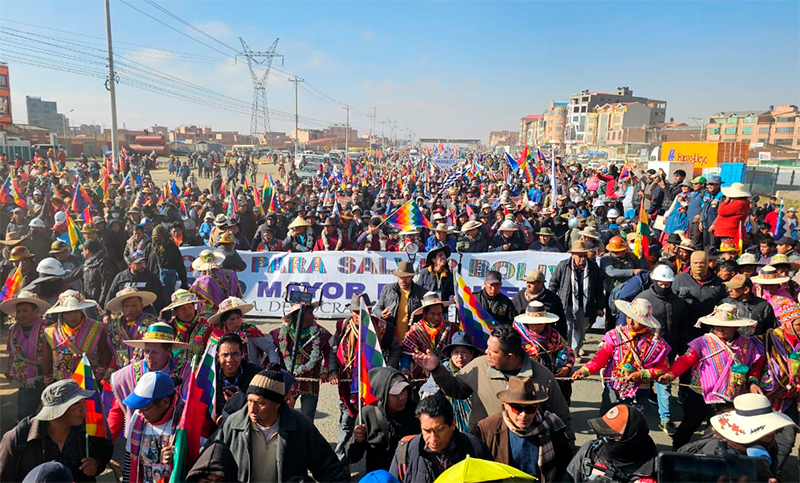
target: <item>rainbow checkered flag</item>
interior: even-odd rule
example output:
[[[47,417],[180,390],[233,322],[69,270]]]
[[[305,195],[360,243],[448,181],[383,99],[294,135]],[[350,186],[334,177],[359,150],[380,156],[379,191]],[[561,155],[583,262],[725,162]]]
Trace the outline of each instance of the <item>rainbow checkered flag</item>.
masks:
[[[105,420],[101,395],[98,389],[98,385],[94,378],[91,366],[87,356],[83,354],[82,358],[71,378],[77,382],[82,389],[92,391],[95,395],[86,400],[86,413],[85,420],[86,434],[89,436],[101,437],[110,439],[110,431]]]
[[[407,202],[385,220],[388,223],[402,231],[420,228],[433,228],[429,220],[424,215],[413,199]]]
[[[460,328],[472,337],[473,344],[482,350],[486,349],[492,326],[496,326],[496,322],[491,316],[482,306],[460,275],[456,273],[456,299]]]

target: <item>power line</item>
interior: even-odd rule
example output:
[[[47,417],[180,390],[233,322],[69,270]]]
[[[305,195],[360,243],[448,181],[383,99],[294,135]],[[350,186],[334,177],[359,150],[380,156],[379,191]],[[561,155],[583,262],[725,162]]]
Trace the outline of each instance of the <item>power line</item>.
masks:
[[[219,44],[233,51],[236,54],[240,54],[239,50],[217,39],[206,32],[199,29],[190,23],[151,0],[144,0],[149,4],[153,6],[178,21],[194,30],[202,35]]]

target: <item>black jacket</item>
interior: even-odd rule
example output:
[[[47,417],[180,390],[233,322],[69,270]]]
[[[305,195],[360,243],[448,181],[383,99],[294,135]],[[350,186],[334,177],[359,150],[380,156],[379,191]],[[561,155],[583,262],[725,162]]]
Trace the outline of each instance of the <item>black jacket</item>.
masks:
[[[187,473],[185,482],[189,483],[196,482],[200,479],[213,474],[222,477],[224,482],[238,482],[238,466],[234,457],[230,450],[224,443],[216,442],[203,449],[193,466]]]
[[[405,465],[405,476],[401,480],[398,476],[398,464],[404,462],[398,462],[397,453],[395,454],[389,472],[401,481],[411,483],[432,483],[442,474],[435,471],[432,462],[434,456],[424,448],[425,444],[422,435],[417,435],[408,442]],[[458,431],[454,431],[451,442],[452,447],[447,449],[448,463],[451,465],[464,460],[467,456],[492,461],[493,459],[488,447],[474,436]]]
[[[366,451],[366,468],[367,472],[390,467],[399,441],[405,436],[420,433],[420,424],[415,414],[417,404],[410,396],[403,411],[390,415],[386,414],[386,405],[391,378],[401,371],[389,368],[374,368],[369,373],[370,383],[378,400],[377,405],[366,405],[361,410],[359,418],[366,427],[367,435],[365,441],[360,443],[355,442],[352,432],[345,445],[346,462],[352,464],[359,462]]]
[[[486,237],[479,233],[479,234],[475,239],[471,239],[465,236],[460,237],[457,242],[457,251],[463,253],[480,253],[489,251],[489,243]]]
[[[676,295],[671,289],[661,289],[655,282],[650,287],[636,297],[650,301],[653,308],[653,316],[661,325],[659,332],[660,336],[671,346],[670,354],[677,357],[685,352],[685,346],[689,341],[689,327],[686,317],[686,304],[684,300]]]
[[[246,393],[250,383],[254,376],[258,374],[261,370],[261,368],[255,364],[243,359],[240,366],[240,373],[237,379],[237,383],[236,385],[239,390],[239,392]],[[216,389],[215,394],[217,407],[220,408],[224,407],[226,402],[224,391],[225,384],[222,369],[218,366],[216,373]]]
[[[241,257],[235,249],[228,249],[221,245],[216,248],[216,252],[217,251],[225,256],[225,258],[221,266],[222,268],[232,270],[238,272],[245,270],[248,267]]]
[[[144,251],[148,270],[157,276],[160,274],[160,270],[165,269],[171,269],[176,271],[181,282],[181,288],[185,289],[189,288],[187,277],[186,267],[184,263],[179,249],[175,243],[170,240],[167,244],[163,255],[160,255],[156,252],[152,243],[148,244]],[[173,287],[166,287],[171,295]]]
[[[534,300],[541,302],[544,306],[546,311],[558,316],[559,318],[555,325],[556,330],[564,337],[567,338],[567,327],[566,318],[563,305],[559,297],[551,290],[544,288],[542,291]],[[516,294],[512,300],[514,306],[517,314],[523,314],[527,309],[529,302],[525,296],[525,290],[523,289]]]
[[[166,304],[166,297],[163,286],[157,276],[148,270],[137,275],[133,275],[128,267],[115,276],[108,288],[103,298],[102,307],[105,308],[107,302],[116,296],[117,292],[128,287],[134,287],[140,290],[149,291],[157,295],[157,300],[152,304],[157,314]]]
[[[426,289],[426,291],[431,291],[440,293],[441,299],[445,301],[452,300],[455,295],[454,275],[449,269],[444,277],[438,277],[432,272],[432,268],[424,267],[419,276],[417,283]]]
[[[587,259],[585,269],[588,270],[588,289],[586,295],[586,314],[590,319],[596,317],[598,310],[607,309],[607,300],[604,294],[603,280],[603,276],[597,264]],[[561,300],[565,311],[568,308],[572,309],[572,291],[574,274],[573,271],[573,259],[570,257],[558,263],[549,282],[548,287],[551,291],[555,292]]]
[[[115,232],[107,228],[97,232],[97,239],[102,242],[110,259],[116,263],[119,263],[123,261],[123,254],[125,246],[122,238]]]
[[[66,280],[73,280],[82,279],[83,285],[83,292],[86,298],[96,301],[104,305],[105,299],[103,298],[119,270],[117,264],[107,258],[105,254],[101,252],[86,260],[74,270]]]
[[[380,299],[371,312],[373,316],[381,318],[381,313],[384,309],[389,308],[393,314],[385,320],[393,325],[397,325],[396,317],[398,304],[400,299],[400,293],[399,284],[395,282],[384,287],[380,295]],[[416,283],[413,283],[408,297],[407,312],[409,319],[409,328],[412,324],[411,313],[422,305],[422,298],[426,292],[425,288]]]
[[[489,297],[483,288],[474,294],[477,300],[481,305],[498,324],[512,324],[517,313],[515,307],[511,300],[504,293],[499,293],[494,297]]]
[[[511,238],[505,238],[501,233],[497,233],[491,240],[489,244],[490,246],[490,251],[495,252],[502,251],[522,251],[527,249],[527,245],[521,234],[517,230]],[[505,244],[510,244],[509,248],[506,250],[504,247]]]
[[[701,285],[693,278],[691,272],[685,272],[675,276],[672,286],[672,289],[678,296],[686,301],[687,309],[687,322],[690,328],[690,338],[694,338],[700,336],[705,331],[693,327],[700,317],[711,314],[716,306],[727,296],[727,291],[722,281],[718,276],[714,275]]]

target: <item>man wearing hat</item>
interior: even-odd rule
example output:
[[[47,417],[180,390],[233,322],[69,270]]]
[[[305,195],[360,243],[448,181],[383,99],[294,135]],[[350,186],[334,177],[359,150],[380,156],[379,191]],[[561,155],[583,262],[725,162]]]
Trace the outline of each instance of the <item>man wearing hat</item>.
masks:
[[[648,264],[645,257],[639,258],[630,251],[628,244],[620,237],[614,237],[611,238],[606,246],[608,253],[599,259],[599,266],[604,275],[604,286],[605,290],[609,295],[610,300],[617,299],[616,294],[623,285],[627,281],[641,272],[648,269]],[[615,325],[614,310],[610,310],[606,315],[606,330],[610,330]],[[628,236],[633,235],[635,239],[635,234],[629,234]]]
[[[557,265],[549,282],[549,289],[558,295],[563,305],[567,323],[567,340],[572,348],[579,354],[583,345],[585,334],[596,318],[604,316],[604,310],[607,306],[607,300],[604,293],[603,280],[603,275],[596,263],[589,263],[587,259],[590,245],[582,242],[575,242],[569,251],[571,257],[562,261]]]
[[[513,319],[517,314],[514,305],[509,297],[502,293],[502,276],[497,270],[489,270],[483,283],[483,288],[474,294],[477,300],[493,319],[498,324],[509,324],[513,323]]]
[[[421,316],[420,320],[411,326],[401,342],[403,356],[401,362],[401,368],[405,371],[410,371],[413,379],[419,379],[425,376],[422,368],[416,365],[412,366],[412,356],[417,352],[424,353],[430,351],[439,354],[445,346],[450,344],[452,336],[458,331],[458,325],[446,320],[444,314],[444,309],[453,303],[448,301],[443,301],[436,292],[427,292],[422,299],[422,305],[412,313],[412,316]]]
[[[35,260],[33,254],[31,254],[28,248],[24,246],[16,246],[10,250],[10,253],[8,258],[12,265],[12,266],[7,276],[11,275],[19,267],[22,277],[21,287],[25,287],[38,277],[36,270]]]
[[[312,251],[344,251],[352,248],[349,240],[338,226],[338,220],[333,216],[327,216],[322,226],[324,230],[317,239]]]
[[[101,474],[112,457],[113,445],[107,438],[87,436],[85,426],[86,407],[84,401],[94,396],[92,391],[82,390],[76,381],[68,379],[55,382],[44,389],[41,398],[42,408],[35,417],[26,417],[4,435],[0,444],[0,481],[6,482],[21,481],[37,466],[47,461],[56,461],[65,465],[72,473],[75,482],[94,482],[96,476]]]
[[[698,193],[697,197],[702,197],[702,207],[700,211],[700,230],[703,235],[703,247],[716,245],[716,237],[709,229],[714,223],[717,218],[719,208],[724,196],[721,190],[721,177],[717,175],[710,175],[707,180],[705,193]],[[692,217],[688,220],[692,223]],[[749,206],[749,200],[744,200],[746,201]]]
[[[456,248],[456,241],[454,237],[450,236],[448,226],[444,223],[438,223],[435,228],[433,233],[426,241],[425,251],[429,252],[437,248],[441,248],[446,246],[453,252]]]
[[[175,441],[175,435],[183,412],[184,402],[171,377],[165,372],[152,370],[141,376],[134,389],[125,397],[123,404],[133,412],[128,425],[126,450],[130,459],[130,472],[125,481],[136,483],[167,481],[173,472]]]
[[[21,291],[17,296],[0,303],[0,311],[15,319],[9,329],[8,340],[8,357],[6,361],[6,380],[18,384],[17,403],[17,419],[21,420],[34,414],[44,388],[42,361],[43,354],[46,347],[44,333],[46,323],[41,315],[51,306],[30,292]]]
[[[238,466],[238,482],[284,481],[305,478],[310,473],[316,481],[343,483],[349,481],[349,477],[328,443],[315,427],[312,421],[287,406],[285,399],[285,388],[284,375],[279,371],[266,369],[253,377],[247,389],[247,405],[227,418],[216,433],[215,440],[226,444],[230,449]]]
[[[563,252],[563,249],[555,239],[552,229],[548,227],[542,227],[536,233],[538,239],[531,244],[529,250],[548,252]]]
[[[340,414],[338,438],[336,449],[337,456],[343,461],[345,454],[344,445],[352,432],[358,408],[358,394],[351,393],[352,384],[348,381],[357,375],[358,339],[362,324],[372,323],[378,338],[379,345],[383,350],[384,361],[387,367],[398,368],[402,354],[400,344],[394,336],[394,327],[384,320],[370,315],[370,321],[361,321],[362,308],[368,314],[372,305],[367,294],[354,294],[349,305],[351,316],[337,321],[335,334],[331,339],[331,354],[328,370],[330,376],[329,383],[337,385],[340,399]]]
[[[517,224],[511,220],[504,220],[497,229],[498,233],[494,236],[490,242],[490,251],[498,252],[501,251],[519,251],[526,250],[527,246],[523,237],[519,232]]]
[[[96,307],[95,301],[86,300],[82,293],[71,290],[67,290],[61,294],[56,304],[46,311],[44,315],[54,315],[58,317],[57,323],[45,328],[45,339],[46,345],[42,354],[42,364],[45,384],[71,377],[84,354],[88,356],[97,382],[107,379],[114,356],[109,346],[107,333],[101,322],[87,318],[84,310]]]
[[[173,328],[161,321],[150,326],[140,339],[125,340],[124,344],[142,353],[142,358],[120,368],[111,375],[110,383],[114,397],[114,402],[108,413],[108,424],[113,438],[118,437],[125,429],[125,438],[129,437],[132,429],[133,413],[135,409],[125,404],[125,400],[134,390],[138,382],[143,375],[151,372],[160,371],[169,375],[179,375],[179,371],[176,354],[182,354],[190,345],[177,340]]]
[[[422,299],[426,292],[424,288],[413,281],[415,275],[414,264],[409,261],[402,261],[397,264],[398,268],[391,273],[397,277],[397,282],[384,286],[380,292],[380,298],[372,311],[372,315],[383,319],[396,327],[398,340],[402,340],[414,320],[412,315],[422,304]]]
[[[457,243],[457,251],[461,253],[480,253],[489,251],[489,243],[488,238],[481,233],[482,223],[478,221],[470,220],[463,224],[461,230],[462,235],[461,236]]]
[[[132,287],[142,291],[146,291],[156,295],[156,300],[152,303],[152,307],[146,310],[151,313],[159,313],[166,304],[165,290],[158,276],[151,272],[147,267],[145,254],[141,251],[135,251],[128,257],[128,267],[116,275],[107,289],[103,298],[102,306],[107,307],[109,301],[115,297],[117,293],[127,288]]]
[[[425,288],[426,291],[430,291],[437,292],[443,300],[452,300],[455,293],[455,283],[452,271],[450,270],[449,259],[452,250],[447,246],[442,246],[431,250],[427,253],[425,265],[418,278],[418,284]]]
[[[71,254],[69,245],[63,240],[59,239],[53,241],[51,245],[48,253],[50,257],[53,257],[60,262],[67,273],[71,273],[81,265],[83,264],[83,259]]]
[[[220,213],[215,216],[213,224],[214,226],[211,230],[209,234],[208,242],[209,246],[214,247],[217,245],[219,237],[225,232],[227,231],[227,226],[229,222],[228,217],[224,214]]]
[[[315,245],[315,238],[314,230],[308,220],[298,215],[288,226],[288,231],[287,236],[283,241],[282,245],[291,252],[308,252],[312,250]]]
[[[225,227],[227,232],[233,235],[234,241],[234,250],[249,250],[251,246],[251,241],[255,231],[255,221],[254,217],[251,223],[253,226],[248,238],[248,233],[244,233],[241,229],[242,225],[247,223],[242,218],[241,213],[239,213],[230,219]],[[239,209],[250,209],[241,205],[240,205]]]
[[[555,324],[555,328],[562,336],[567,337],[567,329],[566,318],[561,300],[555,293],[545,287],[545,275],[537,269],[532,269],[521,279],[526,282],[526,286],[525,290],[519,290],[512,299],[516,314],[523,314],[526,310],[530,302],[536,301],[541,302],[544,306],[546,311],[557,316],[559,319]]]
[[[235,271],[221,268],[224,258],[223,254],[210,250],[204,250],[192,261],[192,268],[199,273],[189,290],[207,303],[209,309],[216,312],[220,303],[230,297],[242,297],[241,287]]]
[[[164,311],[171,310],[172,316],[167,322],[175,331],[177,341],[189,344],[188,350],[176,354],[178,373],[186,381],[192,366],[194,359],[204,353],[211,332],[211,328],[207,320],[202,314],[202,310],[208,302],[199,298],[195,293],[180,288],[171,295],[171,304],[164,308]]]
[[[356,244],[359,250],[370,251],[397,251],[396,243],[381,230],[381,226],[382,220],[380,216],[374,216],[369,219],[369,223],[366,225],[365,230],[356,238]]]
[[[134,287],[127,287],[118,292],[115,297],[106,303],[106,311],[107,315],[104,319],[104,325],[109,337],[109,342],[116,355],[116,367],[121,367],[141,358],[141,353],[136,353],[131,346],[124,342],[130,339],[141,339],[149,326],[159,322],[158,317],[143,311],[144,307],[151,305],[158,298],[153,292],[141,291]]]
[[[502,411],[479,422],[477,427],[476,436],[487,445],[494,461],[512,466],[543,481],[561,481],[573,454],[572,443],[565,433],[566,426],[558,416],[539,406],[549,398],[547,392],[527,377],[514,377],[509,378],[508,389],[498,392],[497,396],[504,406]]]

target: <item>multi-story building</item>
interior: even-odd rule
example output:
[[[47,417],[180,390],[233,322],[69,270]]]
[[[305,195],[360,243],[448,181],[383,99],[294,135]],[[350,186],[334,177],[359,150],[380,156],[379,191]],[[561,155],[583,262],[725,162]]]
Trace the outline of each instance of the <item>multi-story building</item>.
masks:
[[[28,124],[48,129],[51,132],[63,135],[65,127],[68,121],[63,114],[57,113],[57,103],[54,101],[45,101],[38,97],[26,96],[26,103],[28,119]]]
[[[522,117],[520,120],[520,127],[518,137],[519,143],[520,145],[537,146],[541,140],[540,133],[543,119],[543,115],[536,114],[533,114]]]
[[[341,124],[335,124],[323,130],[323,137],[339,138],[344,139],[347,137],[348,140],[352,140],[354,141],[358,140],[358,134],[356,129],[349,128],[349,136],[348,133],[348,126]]]
[[[564,144],[565,127],[567,122],[568,105],[569,101],[559,101],[551,100],[549,108],[544,112],[541,124],[542,126],[542,133],[541,144],[549,144],[553,147],[562,148]]]
[[[791,105],[770,106],[768,110],[734,111],[727,111],[719,112],[711,116],[706,127],[706,133],[708,141],[748,141],[752,143],[762,143],[766,145],[775,145],[785,148],[800,149],[800,113],[797,106]]]
[[[13,122],[11,107],[11,99],[9,73],[8,65],[4,63],[0,63],[0,130],[7,130]]]
[[[620,87],[611,93],[584,90],[577,94],[571,96],[567,111],[567,123],[564,137],[566,145],[581,145],[586,143],[587,117],[598,106],[623,103],[638,103],[651,107],[649,125],[665,122],[667,102],[634,96],[632,90],[627,87]]]

